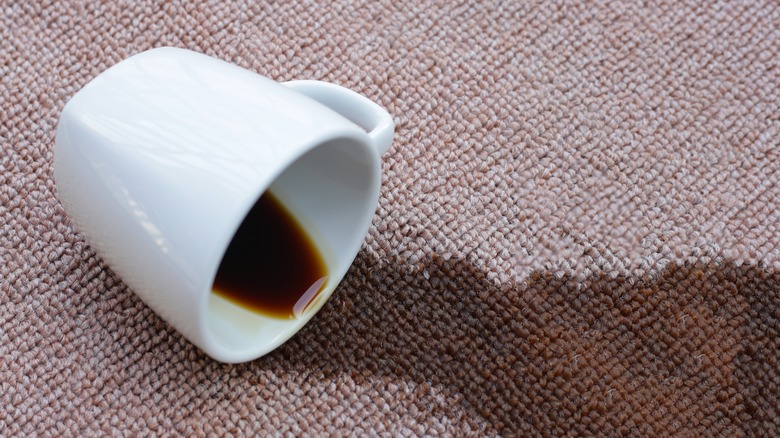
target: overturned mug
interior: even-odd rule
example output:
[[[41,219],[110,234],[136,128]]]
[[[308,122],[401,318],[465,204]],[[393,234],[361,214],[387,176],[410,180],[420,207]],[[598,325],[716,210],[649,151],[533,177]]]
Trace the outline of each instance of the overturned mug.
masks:
[[[159,48],[130,57],[99,75],[76,94],[63,109],[57,130],[54,164],[56,188],[67,213],[95,250],[139,297],[195,345],[217,360],[234,363],[251,360],[266,354],[290,338],[319,310],[351,265],[368,230],[378,201],[380,181],[380,155],[390,148],[394,127],[391,116],[374,102],[341,86],[315,81],[276,82],[220,60],[182,49]],[[297,253],[305,247],[287,248],[296,240],[309,240],[324,265],[307,290],[291,291],[293,307],[289,313],[252,308],[238,295],[215,290],[217,276],[244,275],[237,283],[255,281],[254,263],[266,265],[265,275],[283,274],[295,277]],[[271,192],[276,216],[266,221],[248,217]],[[304,234],[288,238],[283,235],[298,226]],[[272,278],[277,289],[287,287],[284,279]],[[227,254],[234,246],[243,247],[243,252]],[[233,262],[245,265],[239,268],[227,266]]]

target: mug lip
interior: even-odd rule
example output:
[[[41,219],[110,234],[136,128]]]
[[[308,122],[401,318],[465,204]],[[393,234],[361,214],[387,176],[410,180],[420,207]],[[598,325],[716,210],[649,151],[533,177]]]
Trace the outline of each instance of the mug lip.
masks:
[[[221,345],[209,328],[208,319],[208,304],[213,285],[222,259],[234,235],[245,218],[260,197],[280,175],[306,154],[333,141],[350,140],[359,145],[368,152],[373,175],[367,188],[373,201],[367,205],[363,215],[356,228],[363,238],[370,228],[378,203],[381,184],[381,159],[377,150],[366,133],[357,126],[353,129],[347,128],[334,129],[317,137],[297,148],[296,153],[290,156],[287,162],[259,180],[255,190],[242,201],[241,205],[234,208],[235,213],[230,224],[219,231],[219,246],[213,250],[208,265],[212,271],[204,277],[205,283],[198,286],[201,291],[197,308],[198,329],[200,337],[208,354],[217,360],[227,363],[240,363],[256,359],[272,351],[288,340],[304,327],[328,300],[350,267],[351,262],[337,268],[331,278],[335,280],[324,298],[318,301],[315,308],[307,312],[287,328],[283,330],[269,342],[252,345],[239,349],[230,349]],[[356,257],[365,239],[359,239],[350,252]]]

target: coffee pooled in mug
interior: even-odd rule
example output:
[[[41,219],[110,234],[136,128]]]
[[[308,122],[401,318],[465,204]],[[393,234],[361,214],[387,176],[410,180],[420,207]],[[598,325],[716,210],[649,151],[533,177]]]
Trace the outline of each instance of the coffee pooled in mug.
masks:
[[[317,247],[304,229],[287,209],[270,191],[266,191],[255,204],[236,232],[220,264],[213,287],[213,292],[234,303],[249,310],[276,318],[289,319],[299,317],[327,283],[327,267]]]

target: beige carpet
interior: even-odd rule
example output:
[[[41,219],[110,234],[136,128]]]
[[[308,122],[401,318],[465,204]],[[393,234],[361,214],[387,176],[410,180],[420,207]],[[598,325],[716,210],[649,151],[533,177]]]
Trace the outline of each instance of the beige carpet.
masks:
[[[2,1],[0,11],[0,436],[164,435],[241,434],[428,435],[780,435],[780,5],[775,1],[624,1],[539,2],[518,0],[499,2],[393,1],[371,2],[81,2]],[[51,177],[55,126],[63,103],[92,77],[127,56],[165,44],[201,51],[279,80],[311,77],[346,85],[383,104],[395,117],[398,127],[393,149],[385,158],[382,197],[369,236],[341,287],[311,324],[275,353],[245,365],[225,365],[210,360],[157,317],[105,266],[64,215]]]

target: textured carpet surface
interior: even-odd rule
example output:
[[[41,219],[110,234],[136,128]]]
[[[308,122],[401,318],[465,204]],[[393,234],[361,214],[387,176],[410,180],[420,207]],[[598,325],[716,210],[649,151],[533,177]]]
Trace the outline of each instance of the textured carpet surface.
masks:
[[[0,436],[85,435],[309,433],[415,435],[446,433],[452,435],[780,435],[780,7],[776,1],[724,1],[434,2],[426,0],[366,2],[51,2],[2,1],[0,5]],[[223,59],[278,80],[321,79],[351,87],[385,106],[396,117],[397,133],[392,150],[384,157],[382,198],[363,248],[335,295],[305,329],[274,353],[248,364],[226,365],[211,360],[156,316],[103,263],[65,216],[52,179],[54,132],[62,105],[91,78],[126,56],[163,45],[188,48]]]

